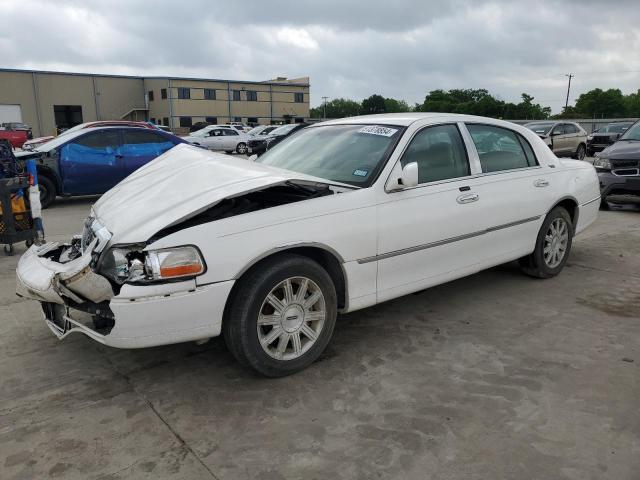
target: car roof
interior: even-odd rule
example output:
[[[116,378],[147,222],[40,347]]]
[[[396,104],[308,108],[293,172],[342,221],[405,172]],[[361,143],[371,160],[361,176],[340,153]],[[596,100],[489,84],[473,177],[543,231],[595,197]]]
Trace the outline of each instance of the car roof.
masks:
[[[433,123],[452,122],[467,122],[491,124],[512,128],[515,124],[512,122],[486,117],[462,114],[457,114],[437,112],[408,112],[404,113],[396,113],[364,115],[315,123],[309,126],[312,128],[325,125],[352,124],[373,124],[384,125],[407,126],[419,121],[429,120]]]

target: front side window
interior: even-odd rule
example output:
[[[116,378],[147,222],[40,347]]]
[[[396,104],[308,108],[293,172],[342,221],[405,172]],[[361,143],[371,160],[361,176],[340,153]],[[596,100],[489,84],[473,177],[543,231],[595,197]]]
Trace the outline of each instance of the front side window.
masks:
[[[477,150],[483,172],[494,172],[536,166],[537,162],[532,149],[526,139],[516,132],[505,128],[488,125],[484,125],[468,124],[467,126]]]
[[[578,130],[576,126],[572,124],[566,124],[564,125],[565,129],[565,133],[568,134],[573,134],[578,132]]]
[[[190,99],[190,89],[188,88],[180,87],[176,90],[178,90],[178,99]]]
[[[565,126],[564,124],[560,124],[556,126],[555,126],[552,132],[550,133],[553,135],[563,135],[566,133]]]
[[[256,161],[268,165],[333,181],[364,187],[371,185],[384,165],[405,128],[386,125],[362,125],[330,125],[302,129],[281,142],[261,156]]]
[[[225,136],[237,136],[238,134],[238,132],[236,130],[232,129],[225,129],[221,131],[223,131]]]
[[[105,130],[90,133],[79,138],[72,143],[96,150],[105,150],[108,148],[116,149],[119,145],[118,130]]]
[[[419,184],[462,177],[470,175],[469,163],[463,141],[457,126],[453,125],[440,125],[423,129],[414,136],[400,160],[403,167],[409,163],[416,162],[418,166]]]
[[[205,88],[204,91],[204,99],[209,100],[215,100],[216,98],[216,93],[215,89],[209,89]]]

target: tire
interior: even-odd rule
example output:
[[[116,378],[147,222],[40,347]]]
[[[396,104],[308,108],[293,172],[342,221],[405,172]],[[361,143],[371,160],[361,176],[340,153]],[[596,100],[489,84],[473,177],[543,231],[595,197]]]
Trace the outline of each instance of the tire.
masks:
[[[40,192],[40,197],[41,205],[42,209],[46,209],[54,203],[56,198],[56,188],[54,182],[49,178],[45,176],[39,176],[38,181],[38,185]]]
[[[575,158],[579,160],[583,160],[585,158],[586,154],[586,148],[584,144],[580,144],[577,149],[575,154]]]
[[[267,377],[281,377],[301,371],[317,359],[326,347],[332,336],[337,314],[337,303],[335,287],[328,273],[316,262],[306,257],[292,254],[282,254],[267,259],[245,274],[240,280],[226,309],[223,324],[223,335],[228,348],[240,363]],[[302,305],[310,302],[308,309]],[[279,303],[278,310],[273,306]]]
[[[602,197],[601,200],[600,205],[600,209],[603,210],[610,210],[610,206],[605,197]]]
[[[236,150],[236,152],[243,155],[247,153],[247,147],[246,143],[242,142],[241,142],[237,145]]]
[[[231,154],[234,152],[231,150],[225,150],[225,153],[227,154]]]
[[[537,236],[535,249],[533,253],[519,260],[519,264],[525,274],[538,278],[550,278],[558,275],[563,268],[569,256],[571,248],[574,229],[569,213],[562,207],[556,207],[546,217],[541,227]],[[558,232],[557,236],[553,232],[552,227]],[[559,258],[553,253],[558,251]],[[564,226],[564,230],[561,230],[561,226]]]

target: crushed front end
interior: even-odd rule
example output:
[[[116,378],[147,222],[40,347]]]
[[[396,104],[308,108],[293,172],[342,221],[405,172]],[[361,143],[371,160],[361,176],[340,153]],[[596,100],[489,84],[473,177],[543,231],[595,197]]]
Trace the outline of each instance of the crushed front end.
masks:
[[[22,297],[38,300],[41,304],[46,324],[59,340],[74,332],[80,332],[103,344],[124,348],[144,347],[212,337],[219,334],[224,306],[233,282],[222,282],[211,285],[197,285],[196,277],[206,269],[197,247],[187,246],[158,250],[149,249],[145,243],[130,245],[110,246],[111,232],[92,216],[87,219],[82,235],[74,237],[70,243],[61,244],[53,242],[40,246],[33,246],[21,257],[16,271],[17,281],[16,293]]]

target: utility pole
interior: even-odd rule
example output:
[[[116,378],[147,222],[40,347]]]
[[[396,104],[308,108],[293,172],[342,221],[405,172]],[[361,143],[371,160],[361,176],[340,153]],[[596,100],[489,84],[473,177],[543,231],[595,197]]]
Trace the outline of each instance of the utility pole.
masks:
[[[564,75],[568,77],[568,85],[566,98],[565,107],[565,111],[568,107],[568,103],[569,97],[570,92],[571,80],[574,76],[572,73]]]
[[[326,119],[326,104],[328,97],[326,96],[321,97],[323,100],[323,120]]]

